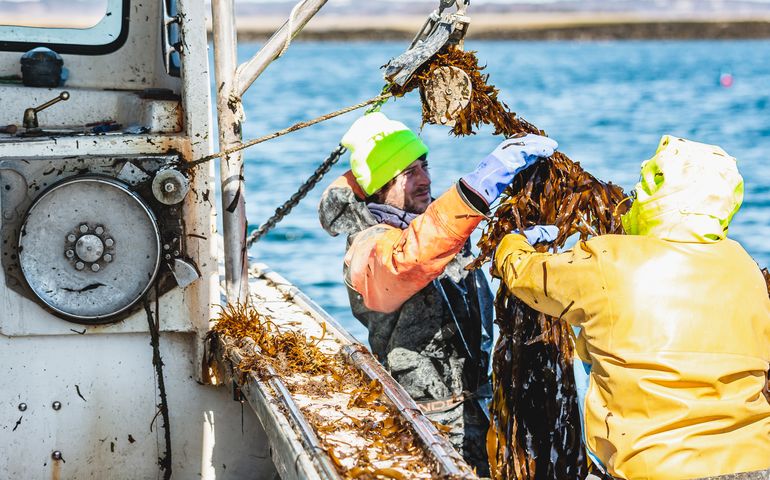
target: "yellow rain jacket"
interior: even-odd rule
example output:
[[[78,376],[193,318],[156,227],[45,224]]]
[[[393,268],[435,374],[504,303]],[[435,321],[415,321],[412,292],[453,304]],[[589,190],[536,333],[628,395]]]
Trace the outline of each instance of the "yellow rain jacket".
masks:
[[[724,238],[727,224],[739,205],[742,194],[715,207],[719,200],[705,198],[719,192],[742,192],[742,181],[730,174],[720,176],[731,179],[724,188],[699,189],[688,196],[692,209],[662,209],[650,215],[649,205],[661,206],[660,198],[673,194],[664,181],[668,172],[688,170],[672,165],[694,159],[668,148],[671,142],[682,148],[682,140],[665,137],[653,162],[663,179],[647,191],[640,207],[623,223],[627,230],[639,235],[607,235],[580,242],[571,250],[557,254],[537,253],[520,234],[506,236],[495,254],[495,270],[513,294],[535,309],[580,327],[575,350],[582,361],[591,365],[588,388],[584,401],[584,435],[589,454],[615,477],[630,479],[689,479],[770,469],[770,404],[763,394],[770,358],[770,302],[766,285],[758,266],[738,243]],[[633,217],[651,220],[640,227]],[[710,211],[706,215],[694,211],[700,208]]]

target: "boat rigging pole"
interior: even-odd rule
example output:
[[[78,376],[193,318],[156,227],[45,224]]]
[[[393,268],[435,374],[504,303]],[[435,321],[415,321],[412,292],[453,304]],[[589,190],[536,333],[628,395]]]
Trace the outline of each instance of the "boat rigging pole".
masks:
[[[241,66],[237,66],[237,44],[234,9],[234,0],[212,0],[212,17],[219,139],[219,149],[226,150],[241,143],[243,114],[241,96],[272,61],[280,57],[291,41],[328,0],[303,0],[293,8],[290,18],[270,39],[255,56]],[[222,157],[220,165],[226,296],[229,303],[245,303],[248,296],[248,260],[247,256],[244,172],[243,158],[239,150]]]

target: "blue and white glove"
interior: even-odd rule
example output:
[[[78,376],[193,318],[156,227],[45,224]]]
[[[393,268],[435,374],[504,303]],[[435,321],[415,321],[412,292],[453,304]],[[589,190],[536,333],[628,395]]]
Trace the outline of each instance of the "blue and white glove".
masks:
[[[550,243],[556,240],[559,234],[558,228],[554,225],[535,225],[537,226],[528,227],[522,232],[514,229],[513,233],[518,233],[524,235],[529,243],[532,245],[539,243]]]
[[[511,182],[516,174],[533,163],[539,158],[552,156],[558,146],[557,142],[549,138],[532,134],[528,134],[522,137],[506,139],[491,153],[479,163],[475,170],[461,178],[461,182],[486,203],[487,207],[494,202]]]

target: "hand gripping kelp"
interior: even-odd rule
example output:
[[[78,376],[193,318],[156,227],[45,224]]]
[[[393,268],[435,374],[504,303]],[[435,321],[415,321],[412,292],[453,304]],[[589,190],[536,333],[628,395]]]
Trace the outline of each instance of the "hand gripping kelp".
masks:
[[[572,366],[574,341],[570,327],[559,320],[534,311],[501,286],[496,299],[496,320],[500,329],[500,337],[494,351],[493,366],[493,396],[488,444],[492,477],[496,479],[582,479],[588,472],[588,463],[581,442],[582,436]],[[555,250],[563,246],[568,238],[575,234],[584,240],[591,236],[622,232],[619,216],[626,211],[625,195],[620,187],[596,179],[561,152],[557,152],[547,161],[540,161],[516,176],[486,226],[479,243],[480,255],[471,268],[477,268],[490,259],[497,245],[507,233],[534,225],[554,224],[561,233],[550,247]],[[419,87],[423,100],[423,122],[452,125],[451,133],[458,136],[471,134],[481,124],[494,125],[494,134],[508,137],[529,133],[544,135],[543,131],[513,113],[498,98],[498,90],[489,84],[474,54],[449,45],[419,68],[403,86],[395,86],[389,91],[398,97]],[[470,99],[467,105],[452,112],[452,119],[443,118],[444,112],[437,115],[431,97],[436,73],[458,68],[470,81]]]

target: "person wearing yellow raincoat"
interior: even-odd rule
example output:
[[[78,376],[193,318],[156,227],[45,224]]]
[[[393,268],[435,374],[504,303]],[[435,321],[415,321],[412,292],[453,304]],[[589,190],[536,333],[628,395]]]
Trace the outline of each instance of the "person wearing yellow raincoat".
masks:
[[[579,242],[573,249],[557,254],[536,252],[523,235],[511,234],[503,239],[495,254],[493,273],[501,278],[512,293],[534,309],[566,321],[577,329],[575,362],[589,372],[587,389],[579,394],[584,421],[584,440],[591,459],[612,477],[628,479],[693,479],[697,478],[770,479],[770,404],[765,392],[770,354],[770,300],[761,270],[738,242],[726,238],[728,226],[743,199],[743,182],[734,159],[718,147],[664,135],[654,157],[643,163],[633,207],[621,218],[626,235],[606,235]]]

